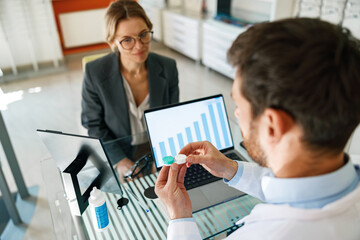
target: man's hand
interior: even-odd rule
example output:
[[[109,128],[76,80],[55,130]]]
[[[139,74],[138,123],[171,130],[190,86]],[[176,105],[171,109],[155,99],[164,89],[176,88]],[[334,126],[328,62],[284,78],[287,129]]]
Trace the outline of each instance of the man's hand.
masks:
[[[228,158],[214,147],[211,143],[207,141],[197,142],[187,144],[178,154],[183,154],[187,155],[187,166],[190,166],[192,164],[200,164],[208,171],[213,175],[230,180],[235,176],[238,167],[236,162]]]
[[[181,165],[175,163],[170,166],[163,166],[158,176],[155,187],[155,192],[160,199],[165,205],[169,213],[171,219],[188,218],[192,217],[192,208],[190,199],[184,185],[184,179],[187,168],[185,164]]]

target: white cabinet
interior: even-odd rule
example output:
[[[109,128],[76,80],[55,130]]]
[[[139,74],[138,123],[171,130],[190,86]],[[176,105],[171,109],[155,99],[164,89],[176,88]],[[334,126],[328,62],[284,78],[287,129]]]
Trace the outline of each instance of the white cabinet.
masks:
[[[241,19],[252,23],[266,21],[272,21],[280,19],[289,17],[293,15],[294,4],[295,4],[294,0],[250,0],[252,1],[246,0],[233,0],[231,10],[231,15],[236,18],[240,18]]]
[[[228,77],[233,79],[235,75],[235,70],[232,66],[227,63],[227,52],[233,42],[239,34],[246,30],[243,28],[239,27],[211,19],[203,22],[203,40],[202,59],[202,63],[206,66],[223,74]]]
[[[139,0],[139,3],[143,8],[153,25],[153,32],[154,30],[153,38],[158,41],[161,42],[163,38],[162,16],[162,9],[166,7],[166,5],[165,0]]]
[[[169,47],[197,61],[201,59],[201,25],[202,21],[200,16],[194,13],[190,13],[183,10],[178,9],[174,10],[164,10],[163,13],[164,40],[164,44]]]
[[[153,6],[161,9],[166,7],[166,0],[140,0],[138,1],[141,6],[145,6],[143,5],[149,6]]]
[[[301,17],[319,18],[322,20],[327,21],[334,24],[338,24],[350,30],[354,37],[360,39],[360,0],[339,0],[335,1],[303,0],[297,0],[297,15]]]
[[[153,33],[154,31],[153,38],[156,40],[160,42],[162,41],[162,11],[160,8],[149,5],[144,5],[146,4],[142,5],[142,6],[153,25]]]

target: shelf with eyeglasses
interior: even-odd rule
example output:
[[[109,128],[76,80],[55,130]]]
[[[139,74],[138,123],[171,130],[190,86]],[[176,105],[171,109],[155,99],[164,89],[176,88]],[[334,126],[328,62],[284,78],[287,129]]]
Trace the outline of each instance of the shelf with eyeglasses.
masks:
[[[293,5],[293,0],[256,0],[252,1],[240,0],[232,3],[231,16],[224,14],[218,14],[213,18],[203,21],[202,26],[202,63],[206,66],[232,79],[235,77],[235,70],[227,61],[227,52],[231,45],[238,35],[247,30],[247,28],[254,24],[259,22],[276,20],[280,18],[289,17],[292,15]]]
[[[64,184],[59,170],[57,164],[53,158],[49,158],[41,161],[41,169],[51,214],[54,232],[57,239],[166,239],[166,235],[169,219],[166,211],[164,207],[158,199],[152,200],[144,196],[145,190],[155,185],[156,180],[158,173],[153,173],[145,174],[141,177],[133,175],[133,178],[127,178],[121,183],[122,193],[105,192],[105,195],[109,214],[110,226],[105,232],[100,233],[94,230],[90,211],[87,207],[80,216],[75,216],[70,209],[68,196],[64,189]],[[250,196],[246,195],[217,205],[192,214],[199,227],[201,235],[204,239],[211,238],[220,234],[225,235],[238,228],[235,223],[250,212],[253,207],[261,201]],[[141,136],[134,135],[115,140],[104,144],[108,157],[116,157],[119,153],[131,154],[126,156],[136,159],[144,153],[148,151],[146,147],[131,146],[131,142],[136,138]],[[119,200],[125,198],[129,200],[127,204],[118,209]],[[141,163],[139,162],[137,167],[141,168]],[[121,151],[117,148],[121,146]],[[148,208],[148,212],[143,209]]]

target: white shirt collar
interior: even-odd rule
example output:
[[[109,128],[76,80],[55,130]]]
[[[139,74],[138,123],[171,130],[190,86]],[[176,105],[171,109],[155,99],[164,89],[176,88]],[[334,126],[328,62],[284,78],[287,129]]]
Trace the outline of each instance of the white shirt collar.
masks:
[[[273,176],[264,176],[261,181],[261,186],[267,203],[284,204],[288,204],[292,206],[309,208],[316,207],[320,207],[341,197],[355,188],[359,181],[358,176],[351,161],[349,159],[344,166],[333,172],[319,176],[300,178],[277,178]]]

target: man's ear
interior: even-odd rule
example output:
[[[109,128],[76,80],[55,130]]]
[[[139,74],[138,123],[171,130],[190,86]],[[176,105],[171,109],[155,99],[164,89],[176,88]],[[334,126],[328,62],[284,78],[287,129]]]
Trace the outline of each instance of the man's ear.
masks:
[[[274,143],[279,142],[284,135],[288,132],[293,125],[294,124],[294,120],[293,119],[289,114],[282,110],[271,108],[267,108],[262,115],[263,131],[264,129],[269,142]]]

